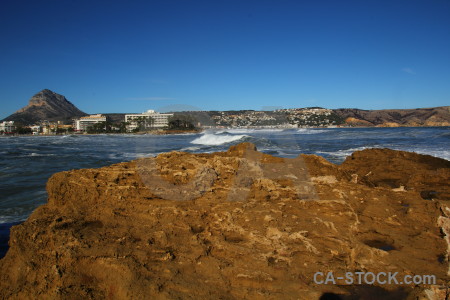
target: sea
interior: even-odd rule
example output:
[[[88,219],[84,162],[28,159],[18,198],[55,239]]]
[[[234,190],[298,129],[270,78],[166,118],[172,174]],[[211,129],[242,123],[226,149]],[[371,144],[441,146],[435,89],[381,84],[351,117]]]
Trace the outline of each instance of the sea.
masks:
[[[161,153],[171,151],[184,151],[194,153],[208,153],[227,150],[230,146],[243,142],[250,142],[255,144],[259,151],[276,156],[293,158],[303,153],[319,155],[334,163],[339,164],[355,151],[371,148],[387,148],[426,154],[450,160],[450,127],[416,127],[402,128],[321,128],[277,129],[224,129],[208,130],[201,133],[164,135],[136,134],[34,136],[0,136],[0,259],[6,253],[10,227],[26,220],[33,210],[47,201],[46,182],[52,174],[62,171],[84,168],[96,168],[143,157],[155,156]]]

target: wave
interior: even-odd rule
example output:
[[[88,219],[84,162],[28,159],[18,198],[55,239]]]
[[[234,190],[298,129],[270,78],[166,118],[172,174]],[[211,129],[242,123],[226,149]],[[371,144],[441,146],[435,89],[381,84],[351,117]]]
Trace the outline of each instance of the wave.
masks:
[[[26,215],[17,215],[19,216],[11,215],[0,215],[0,224],[4,224],[21,222],[25,221],[28,218],[29,214],[24,214]]]
[[[24,157],[29,157],[44,156],[56,156],[56,154],[48,153],[40,153],[32,152],[32,153],[25,155],[21,155]]]
[[[141,158],[150,157],[155,156],[155,153],[147,152],[126,152],[122,153],[112,153],[107,155],[108,158],[112,160],[121,160],[119,161],[126,160],[131,160]]]
[[[33,157],[37,157],[52,156],[56,156],[56,154],[46,154],[36,153],[34,152],[26,156]]]
[[[445,149],[421,149],[400,147],[391,147],[391,149],[396,150],[404,151],[413,152],[420,154],[433,156],[439,158],[445,159],[450,161],[450,151]]]
[[[352,154],[357,151],[361,151],[366,149],[377,148],[379,148],[375,146],[373,147],[368,147],[364,146],[360,147],[347,149],[343,149],[335,151],[316,151],[313,153],[320,155],[333,156],[341,158],[344,158],[351,155]]]
[[[334,151],[314,151],[315,154],[327,157],[334,157],[343,161],[347,157],[354,153],[354,152],[359,151],[366,149],[381,148],[385,148],[385,145],[377,145],[373,146],[364,146],[355,148],[345,149]],[[433,156],[439,158],[445,159],[450,161],[450,151],[443,149],[417,149],[410,147],[404,147],[388,146],[388,148],[394,150],[412,152],[420,154]]]
[[[214,133],[219,134],[227,133],[232,134],[245,134],[258,133],[277,132],[281,132],[285,130],[286,129],[274,128],[266,128],[254,129],[240,128],[236,128],[238,129],[233,129],[221,130]]]
[[[198,144],[211,146],[220,145],[236,141],[249,136],[245,135],[219,135],[207,133],[206,133],[201,136],[197,138],[190,142],[192,144]]]
[[[422,152],[417,152],[420,153],[425,154],[433,156],[440,158],[446,159],[446,160],[450,161],[450,151],[444,150],[426,151],[426,150]]]
[[[193,152],[197,151],[201,149],[201,146],[192,146],[190,147],[185,147],[180,150],[180,151],[185,152]]]
[[[297,133],[300,134],[316,134],[323,133],[327,132],[327,130],[317,129],[313,129],[301,128],[297,130]]]
[[[450,137],[450,131],[447,131],[442,133],[436,134],[436,137],[441,137],[445,138]]]

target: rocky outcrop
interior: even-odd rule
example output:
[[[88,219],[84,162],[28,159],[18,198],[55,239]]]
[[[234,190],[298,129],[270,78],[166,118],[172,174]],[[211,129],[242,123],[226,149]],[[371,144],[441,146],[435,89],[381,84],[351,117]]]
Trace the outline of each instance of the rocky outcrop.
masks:
[[[345,124],[352,126],[359,126],[363,127],[372,126],[374,125],[372,123],[365,120],[355,118],[351,117],[349,117],[345,119]]]
[[[53,121],[71,122],[71,118],[84,116],[88,114],[81,111],[63,96],[47,89],[45,89],[34,95],[29,101],[29,104],[6,118],[4,119],[7,121],[14,121],[19,122],[25,125],[33,124],[43,120]]]
[[[15,299],[39,298],[78,299],[100,298],[121,299],[312,299],[338,294],[343,299],[413,299],[417,297],[443,299],[448,295],[450,240],[449,216],[450,162],[433,157],[385,149],[357,151],[339,166],[313,155],[302,155],[294,159],[278,158],[258,152],[252,144],[244,143],[230,148],[227,152],[200,154],[173,152],[98,169],[75,170],[54,174],[47,183],[48,203],[40,207],[22,224],[12,228],[9,252],[0,262],[0,297]],[[313,279],[317,272],[324,274],[333,273],[335,277],[345,276],[345,272],[397,272],[399,281],[406,275],[434,275],[436,280],[435,284],[413,285],[378,284],[368,285],[346,284],[341,280],[320,284]]]

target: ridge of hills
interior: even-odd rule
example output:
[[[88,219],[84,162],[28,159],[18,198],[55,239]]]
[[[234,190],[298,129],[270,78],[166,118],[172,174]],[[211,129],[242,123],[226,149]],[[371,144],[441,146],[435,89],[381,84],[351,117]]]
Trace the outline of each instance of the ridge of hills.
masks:
[[[241,110],[237,111],[197,111],[175,112],[175,116],[180,115],[188,116],[196,125],[207,126],[242,127],[248,126],[255,127],[288,125],[295,126],[367,126],[389,127],[408,126],[450,126],[450,106],[428,108],[402,109],[366,110],[354,108],[329,109],[318,107],[287,109],[283,109],[272,111]],[[44,89],[31,97],[28,104],[3,120],[4,121],[14,121],[26,125],[34,124],[44,120],[51,121],[60,121],[64,123],[71,123],[72,119],[88,115],[80,110],[63,96],[48,89]],[[106,113],[112,123],[118,123],[124,120],[125,113]]]
[[[202,124],[214,126],[236,127],[255,126],[274,126],[284,124],[292,124],[302,127],[329,126],[344,125],[342,126],[383,127],[416,126],[450,126],[450,106],[444,106],[442,107],[403,109],[366,110],[353,108],[329,109],[318,107],[301,108],[291,109],[284,109],[273,111],[254,111],[250,110],[232,111],[210,111],[202,112],[198,111],[184,112],[182,114],[189,115],[192,119],[202,121]]]
[[[345,119],[346,123],[358,125],[375,126],[431,126],[450,126],[450,106],[442,106],[442,107],[407,109],[391,109],[377,110],[347,109],[348,108],[332,110],[338,115]]]

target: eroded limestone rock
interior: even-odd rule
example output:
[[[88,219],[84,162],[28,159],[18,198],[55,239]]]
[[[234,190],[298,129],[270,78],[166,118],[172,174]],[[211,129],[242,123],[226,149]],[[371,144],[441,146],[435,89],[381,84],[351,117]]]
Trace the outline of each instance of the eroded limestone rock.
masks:
[[[399,299],[420,294],[428,298],[448,293],[449,275],[449,161],[416,154],[384,149],[365,150],[355,153],[339,166],[313,155],[302,155],[294,159],[279,158],[257,152],[253,145],[246,143],[232,147],[226,152],[208,154],[166,153],[158,156],[97,169],[86,169],[58,173],[52,176],[47,184],[48,204],[41,206],[22,224],[12,228],[9,251],[4,259],[0,260],[0,297],[13,299],[42,298],[77,299],[83,298],[142,299],[317,299],[326,292],[340,294],[343,299],[359,296],[378,295],[384,299]],[[314,282],[314,274],[332,272],[337,276],[356,271],[371,272],[398,272],[399,279],[404,275],[436,275],[436,285],[372,285],[318,284]],[[423,191],[436,191],[429,197],[424,197]]]

